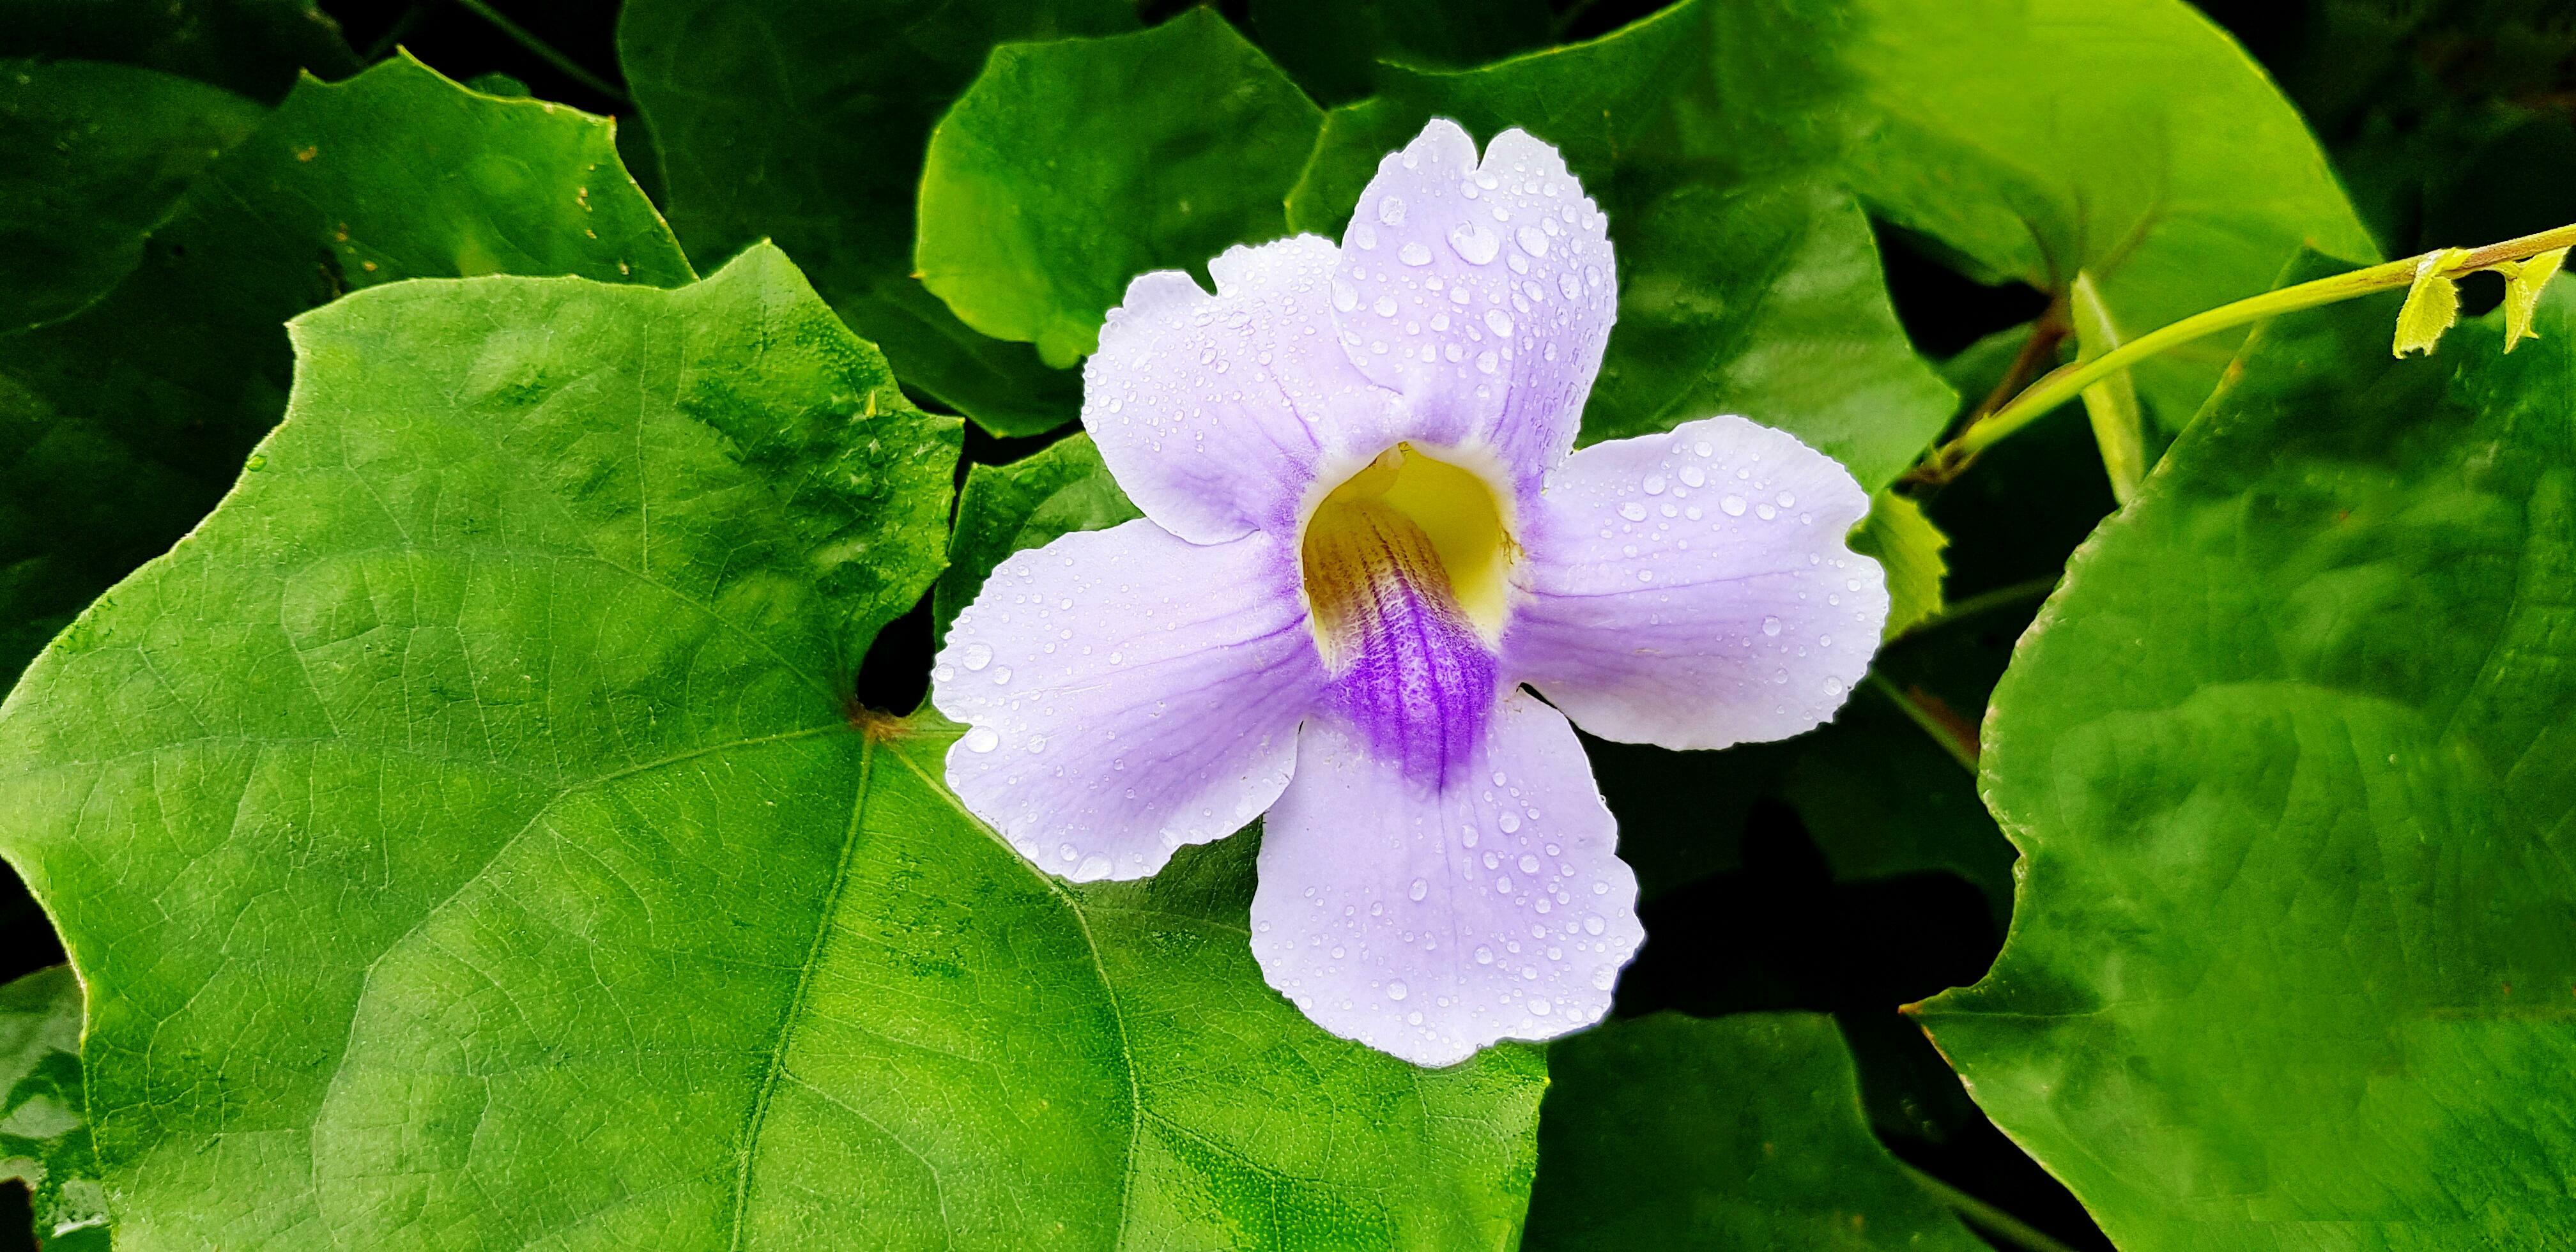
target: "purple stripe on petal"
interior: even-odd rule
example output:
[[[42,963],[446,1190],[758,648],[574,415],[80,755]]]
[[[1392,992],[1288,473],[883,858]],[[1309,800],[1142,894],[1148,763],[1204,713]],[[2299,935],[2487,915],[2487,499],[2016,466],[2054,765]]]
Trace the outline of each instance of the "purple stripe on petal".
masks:
[[[1448,577],[1424,532],[1403,514],[1381,503],[1329,505],[1310,527],[1304,548],[1306,583],[1329,670],[1331,704],[1380,757],[1395,764],[1409,777],[1435,787],[1445,782],[1479,743],[1497,695],[1495,656],[1458,603]]]

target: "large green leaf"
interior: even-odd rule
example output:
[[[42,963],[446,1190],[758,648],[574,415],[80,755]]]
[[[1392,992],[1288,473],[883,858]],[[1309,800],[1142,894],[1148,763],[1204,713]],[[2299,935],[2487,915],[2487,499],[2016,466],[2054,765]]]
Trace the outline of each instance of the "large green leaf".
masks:
[[[911,276],[919,167],[934,124],[1000,42],[1133,30],[1135,10],[1123,0],[964,0],[932,5],[894,0],[632,0],[620,13],[619,43],[625,74],[662,150],[672,223],[694,256],[711,263],[769,236],[796,257],[848,323],[884,349],[903,380],[1001,434],[1034,434],[1072,419],[1079,406],[1079,376],[1043,366],[1029,346],[989,339],[965,326]]]
[[[357,72],[360,66],[333,20],[312,0],[0,0],[0,56],[85,59],[151,69],[204,82],[264,103],[274,103],[286,96],[304,70],[334,80]]]
[[[265,113],[257,105],[216,87],[150,70],[98,63],[0,60],[0,334],[64,316],[103,293],[140,259],[143,235],[210,160],[246,136]]]
[[[1334,110],[1289,206],[1295,227],[1337,236],[1380,156],[1406,143],[1431,116],[1454,117],[1483,138],[1514,125],[1556,145],[1608,214],[1619,262],[1620,310],[1585,417],[1582,438],[1591,441],[1662,431],[1689,419],[1732,411],[1787,430],[1843,461],[1867,486],[1880,487],[1911,463],[1953,410],[1954,397],[1909,345],[1888,303],[1870,228],[1850,195],[1819,176],[1814,141],[1803,139],[1820,86],[1796,59],[1772,54],[1828,39],[1805,15],[1692,2],[1601,39],[1455,74],[1384,68],[1379,98]]]
[[[1515,1236],[1532,1161],[1541,1054],[1513,1046],[1434,1074],[1322,1033],[1263,983],[1247,946],[1252,840],[1199,849],[1149,883],[1071,888],[1038,872],[965,814],[939,780],[954,728],[856,709],[851,680],[875,630],[916,601],[939,569],[958,422],[910,409],[876,352],[844,330],[778,251],[764,247],[679,290],[512,277],[407,284],[358,293],[298,321],[295,403],[238,488],[200,528],[86,614],[34,667],[0,718],[0,845],[50,907],[90,985],[89,1098],[120,1248],[270,1246],[623,1248],[1504,1247]]]
[[[1034,343],[1045,363],[1067,368],[1096,349],[1099,326],[1134,276],[1157,269],[1197,268],[1230,245],[1287,235],[1284,201],[1314,144],[1323,115],[1283,73],[1212,10],[1200,8],[1150,30],[1108,38],[1003,46],[935,129],[922,175],[917,265],[923,283],[969,325],[999,338]]]
[[[973,465],[960,493],[956,519],[948,550],[948,565],[934,589],[933,626],[941,639],[958,613],[972,603],[993,570],[1013,552],[1043,546],[1068,533],[1107,528],[1143,516],[1115,482],[1088,435],[1076,433],[1020,460],[1002,465]]]
[[[1659,1014],[1611,1024],[1550,1048],[1554,1084],[1545,1102],[1527,1248],[1539,1252],[1567,1249],[1946,1249],[1979,1252],[1986,1246],[1938,1204],[1871,1135],[1850,1053],[1832,1018],[1813,1014],[1742,1014],[1711,1020]]]
[[[1998,688],[1986,734],[1985,794],[2026,858],[2012,937],[1987,979],[1927,1003],[1921,1016],[1994,1120],[2069,1184],[2125,1249],[2558,1247],[2576,1237],[2576,1124],[2566,1086],[2576,1052],[2576,645],[2576,300],[2563,290],[2542,304],[2540,338],[2503,357],[2493,320],[2455,329],[2431,361],[2389,358],[2394,296],[2272,322],[2131,504],[2080,553]]]
[[[1854,26],[1836,40],[1836,68],[1849,76],[1847,109],[1854,126],[1841,166],[1876,212],[1947,247],[1980,279],[2014,278],[2063,297],[2080,271],[2091,273],[2117,338],[2128,339],[2207,308],[2263,291],[2304,245],[2369,259],[2375,247],[2299,116],[2249,57],[2201,14],[2180,0],[1866,0],[1853,6]],[[2168,432],[2181,429],[2214,385],[2242,333],[2207,338],[2144,363],[2134,373],[2141,397]]]
[[[109,1246],[104,1195],[97,1179],[96,1161],[86,1120],[79,1055],[83,1018],[82,988],[68,967],[55,965],[0,986],[0,1093],[0,1176],[25,1184],[31,1196],[36,1231],[48,1252],[104,1252]]]
[[[150,237],[139,262],[115,288],[74,317],[0,339],[0,683],[92,597],[190,528],[230,484],[247,451],[282,411],[292,363],[283,321],[349,290],[403,277],[493,273],[564,274],[666,284],[688,281],[690,270],[657,214],[617,163],[608,122],[556,105],[472,94],[409,59],[396,59],[338,86],[309,80],[250,137],[207,169]]]

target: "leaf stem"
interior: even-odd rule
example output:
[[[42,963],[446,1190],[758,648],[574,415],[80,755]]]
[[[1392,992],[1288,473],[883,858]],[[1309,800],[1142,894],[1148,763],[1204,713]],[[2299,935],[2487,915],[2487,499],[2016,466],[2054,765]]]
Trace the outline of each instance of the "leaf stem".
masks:
[[[1909,1164],[1899,1162],[1901,1168],[1937,1200],[1974,1225],[2028,1252],[2075,1252],[2070,1246],[2050,1236],[1991,1203],[1969,1194]]]
[[[1870,688],[1892,703],[1972,775],[1978,772],[1979,746],[1973,729],[1944,707],[1937,710],[1928,706],[1905,689],[1899,687],[1882,673],[1874,669],[1864,679]]]
[[[2052,370],[2008,402],[1929,454],[1913,477],[1935,483],[1949,481],[1980,453],[2062,404],[2078,397],[2087,387],[2159,353],[2202,336],[2288,313],[2411,285],[2423,260],[2446,251],[2437,250],[2260,294],[2196,314],[2140,336],[2100,356]],[[2450,274],[2465,274],[2576,243],[2576,223],[2466,251],[2444,270]]]
[[[624,107],[632,107],[632,101],[623,89],[594,73],[505,16],[483,0],[453,0],[458,6],[476,15],[508,38],[582,86]]]
[[[1956,622],[2002,608],[2046,597],[2059,583],[2059,575],[2049,575],[1992,589],[1947,605],[1909,627],[1898,638],[1912,638]]]

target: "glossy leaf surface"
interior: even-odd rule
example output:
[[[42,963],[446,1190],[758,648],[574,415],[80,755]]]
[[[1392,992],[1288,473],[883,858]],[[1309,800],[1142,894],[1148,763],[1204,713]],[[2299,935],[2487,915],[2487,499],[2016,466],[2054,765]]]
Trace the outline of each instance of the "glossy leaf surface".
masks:
[[[38,664],[0,726],[0,845],[51,905],[93,990],[89,1097],[121,1249],[249,1245],[866,1248],[1284,1244],[1500,1248],[1517,1233],[1543,1069],[1534,1049],[1509,1048],[1434,1074],[1321,1033],[1261,981],[1246,940],[1252,840],[1227,840],[1148,883],[1077,891],[1039,873],[963,812],[938,780],[954,729],[857,711],[849,684],[873,634],[914,602],[939,570],[958,421],[921,414],[775,249],[683,289],[508,278],[394,284],[299,319],[296,398],[241,486],[200,529],[85,615]]]
[[[2459,326],[2430,360],[2390,360],[2394,295],[2273,322],[2128,508],[2097,533],[2020,647],[1987,723],[1984,791],[2026,859],[2012,937],[1986,980],[1925,1004],[1921,1016],[1989,1114],[2075,1190],[2124,1249],[2235,1247],[2297,1231],[2309,1247],[2548,1246],[2576,1231],[2562,1183],[2576,1150],[2565,1114],[2564,1076],[2576,1059],[2576,884],[2565,845],[2576,828],[2576,604],[2576,439],[2568,422],[2576,305],[2562,292],[2542,301],[2541,338],[2504,357],[2495,318]]]

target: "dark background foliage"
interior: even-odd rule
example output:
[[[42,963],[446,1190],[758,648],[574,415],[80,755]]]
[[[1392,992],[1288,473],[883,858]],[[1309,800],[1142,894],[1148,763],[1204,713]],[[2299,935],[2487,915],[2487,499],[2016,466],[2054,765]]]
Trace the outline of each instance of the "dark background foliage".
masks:
[[[1832,1012],[1857,1054],[1875,1128],[1901,1158],[2074,1247],[2109,1248],[2075,1200],[1980,1115],[1918,1030],[1892,1007],[1975,981],[1996,955],[2003,928],[1986,890],[1949,871],[1839,883],[1795,809],[1766,799],[1709,838],[1741,847],[1732,867],[1667,891],[1644,908],[1650,941],[1619,991],[1623,1015],[1671,1008],[1699,1016],[1788,1007]],[[2307,117],[2364,218],[2388,255],[2502,238],[2576,220],[2576,16],[2553,0],[2199,0],[2262,62]],[[1895,646],[1882,662],[1883,673],[1939,673],[1951,688],[1931,693],[1967,726],[1975,725],[1989,687],[2038,601],[2012,590],[2051,577],[2113,501],[2082,425],[2066,421],[2001,448],[1980,472],[1930,500],[1931,515],[1953,539],[1948,597],[1955,603],[1992,592],[1995,609]],[[621,118],[621,145],[648,192],[657,181],[616,64],[616,0],[324,0],[361,63],[405,49],[440,71],[489,91],[538,96]],[[2047,301],[2026,287],[1979,287],[1921,254],[1899,231],[1881,231],[1896,310],[1920,351],[1939,360],[2041,314]],[[925,687],[932,633],[927,603],[881,636],[860,676],[860,698],[873,708],[910,709]],[[1331,63],[1332,50],[1271,38],[1258,0],[1231,0],[1215,7],[1331,105],[1363,93],[1354,68]],[[63,954],[39,908],[12,876],[0,883],[0,980],[62,961]],[[1651,0],[1554,0],[1555,39],[1597,36],[1656,9]],[[966,462],[1012,461],[1050,439],[997,439],[968,426]],[[0,1247],[28,1230],[24,1194],[12,1188],[0,1222]],[[1536,26],[1495,34],[1489,57],[1527,47]],[[1952,378],[1972,400],[1990,384],[1963,361]],[[1155,22],[1187,7],[1176,0],[1144,0],[1142,17]],[[1614,757],[1603,766],[1604,787],[1620,800],[1621,765]],[[2472,313],[2498,297],[2481,282],[2467,291]],[[1400,20],[1351,3],[1371,21]]]

